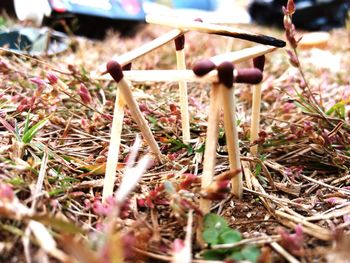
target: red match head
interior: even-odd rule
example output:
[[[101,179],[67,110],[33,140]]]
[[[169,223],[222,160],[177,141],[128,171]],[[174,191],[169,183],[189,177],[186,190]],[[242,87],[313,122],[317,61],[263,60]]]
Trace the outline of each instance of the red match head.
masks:
[[[228,88],[231,88],[233,84],[234,80],[234,72],[233,74],[234,66],[233,64],[234,63],[226,61],[228,62],[223,62],[217,67],[218,73],[219,82],[224,85]]]
[[[244,69],[237,69],[237,72],[235,78],[235,82],[238,83],[257,84],[261,82],[263,77],[262,72],[257,68],[246,68]]]
[[[175,44],[176,51],[179,51],[184,49],[185,42],[185,38],[183,33],[182,35],[181,35],[174,40]]]
[[[254,67],[255,68],[259,69],[262,73],[263,72],[265,63],[265,57],[263,54],[262,56],[256,57],[253,59],[253,63]]]
[[[192,69],[195,75],[199,76],[203,76],[210,72],[211,71],[216,68],[216,66],[212,61],[208,60],[201,60],[197,62],[196,62],[193,67]]]
[[[122,69],[123,71],[127,71],[131,70],[132,66],[132,63],[131,62],[127,64],[126,63],[123,67],[122,65]]]
[[[123,74],[121,65],[116,61],[114,60],[112,60],[107,63],[107,71],[113,78],[116,82],[119,82],[124,76]]]

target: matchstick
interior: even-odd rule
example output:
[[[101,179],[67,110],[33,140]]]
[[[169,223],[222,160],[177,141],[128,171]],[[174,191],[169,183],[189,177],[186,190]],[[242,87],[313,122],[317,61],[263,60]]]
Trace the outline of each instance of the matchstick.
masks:
[[[221,102],[221,98],[220,93],[219,86],[218,82],[213,82],[212,81],[213,85],[210,92],[210,100],[208,116],[207,133],[206,137],[204,159],[203,170],[201,180],[201,189],[204,190],[212,183],[214,175],[214,170],[216,162],[216,150],[218,138],[218,132]],[[203,76],[209,73],[215,68],[215,64],[208,60],[203,60],[195,64],[193,68],[194,73],[199,76]],[[211,201],[202,197],[201,196],[199,206],[201,211],[205,214],[210,213]],[[204,248],[204,241],[202,237],[203,227],[203,220],[199,220],[196,235],[197,242]]]
[[[223,62],[217,67],[220,86],[220,91],[222,98],[224,113],[224,121],[225,135],[228,151],[229,158],[230,170],[233,171],[241,170],[240,159],[240,152],[239,148],[237,127],[235,114],[236,115],[234,88],[233,89],[234,76],[233,71],[234,67],[232,62]],[[231,184],[231,190],[232,194],[241,199],[243,190],[242,175],[241,171],[232,178]]]
[[[213,83],[210,95],[210,100],[208,117],[207,132],[205,146],[204,160],[203,169],[201,180],[201,190],[205,189],[212,183],[214,175],[214,171],[216,162],[216,151],[218,139],[218,132],[221,102],[220,92],[218,83]],[[199,207],[204,215],[210,212],[211,201],[202,197],[200,198]],[[198,243],[202,246],[204,245],[204,241],[202,237],[203,227],[203,221],[199,220],[198,224],[197,233],[197,239]]]
[[[163,35],[137,48],[130,51],[119,56],[115,56],[111,59],[116,61],[123,67],[138,58],[143,56],[164,45],[175,39],[184,33],[182,31],[178,29],[174,29]],[[93,77],[106,74],[106,63],[102,64],[98,68],[97,72],[92,72]]]
[[[264,45],[257,45],[252,47],[243,49],[242,50],[230,52],[214,56],[208,59],[211,61],[215,64],[218,65],[222,63],[222,62],[229,61],[236,64],[242,62],[247,61],[274,51],[277,49],[276,47]]]
[[[118,159],[120,146],[121,136],[123,124],[124,113],[124,109],[125,103],[122,96],[121,97],[120,89],[117,89],[117,91],[114,108],[112,125],[111,130],[111,134],[109,147],[107,159],[105,176],[104,181],[102,195],[102,199],[104,203],[107,198],[113,194],[114,182],[115,182],[116,168],[118,163]]]
[[[190,125],[188,105],[188,98],[187,83],[183,80],[178,81],[179,86],[180,106],[181,112],[181,116],[182,130],[183,140],[184,144],[189,144],[190,142]],[[183,34],[175,39],[176,56],[177,64],[177,69],[180,70],[186,70],[185,55],[184,46],[185,42],[185,38]]]
[[[257,84],[253,90],[252,104],[251,125],[250,138],[250,142],[251,144],[257,140],[260,126],[260,122],[261,100],[261,84]],[[263,55],[253,59],[253,63],[255,68],[259,69],[262,73],[263,72],[265,63],[265,56]],[[250,152],[253,156],[257,156],[258,154],[258,145],[255,145],[250,148]]]
[[[149,127],[144,117],[141,112],[135,99],[133,98],[129,83],[125,80],[123,72],[121,66],[118,62],[112,60],[107,63],[107,71],[113,78],[116,81],[125,102],[131,113],[133,118],[137,124],[141,131],[144,137],[151,149],[151,150],[156,156],[159,161],[162,161],[162,155],[157,144]]]
[[[175,18],[162,16],[146,15],[146,22],[149,23],[163,25],[172,27],[177,28],[183,30],[194,30],[200,32],[214,34],[231,37],[237,38],[254,42],[266,45],[269,45],[279,47],[283,47],[287,44],[285,42],[279,39],[269,36],[257,34],[242,30],[227,26],[220,25],[214,24],[210,24],[197,21],[186,20]]]

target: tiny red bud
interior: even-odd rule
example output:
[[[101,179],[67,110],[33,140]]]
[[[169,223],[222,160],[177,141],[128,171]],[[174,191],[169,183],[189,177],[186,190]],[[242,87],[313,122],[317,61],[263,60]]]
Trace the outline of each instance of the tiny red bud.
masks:
[[[58,80],[57,76],[52,73],[48,73],[47,76],[47,78],[49,82],[51,85],[55,85],[58,81]]]
[[[92,101],[92,99],[89,91],[86,86],[82,83],[81,83],[79,88],[78,93],[82,100],[85,104],[90,104]]]
[[[293,15],[295,12],[295,5],[294,0],[288,0],[287,5],[287,10],[290,15]]]

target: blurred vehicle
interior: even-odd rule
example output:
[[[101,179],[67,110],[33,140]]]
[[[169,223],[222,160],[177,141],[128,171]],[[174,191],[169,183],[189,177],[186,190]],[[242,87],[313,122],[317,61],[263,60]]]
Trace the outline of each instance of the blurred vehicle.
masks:
[[[19,20],[32,20],[36,26],[41,25],[45,17],[53,19],[57,18],[79,16],[84,16],[97,17],[115,20],[144,21],[145,13],[143,9],[141,0],[12,0],[15,13]],[[11,2],[6,0],[0,0],[5,2],[0,5],[3,5],[8,11],[10,8]]]
[[[350,0],[294,0],[296,9],[296,11],[293,17],[293,23],[299,28],[310,30],[328,30],[332,28],[344,26],[345,22],[350,5]],[[287,0],[253,0],[249,7],[249,12],[253,20],[259,24],[283,26],[283,17],[282,6],[286,6]]]

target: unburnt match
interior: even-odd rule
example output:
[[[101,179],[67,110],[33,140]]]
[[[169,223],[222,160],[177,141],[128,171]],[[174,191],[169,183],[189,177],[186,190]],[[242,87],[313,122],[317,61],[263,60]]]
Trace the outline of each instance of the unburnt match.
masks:
[[[130,111],[134,120],[137,124],[141,131],[146,141],[150,147],[152,152],[156,155],[157,158],[160,162],[162,159],[162,155],[155,140],[151,131],[135,100],[132,95],[131,89],[128,82],[125,80],[121,65],[117,62],[113,60],[107,63],[107,71],[113,78],[117,83],[118,88],[124,99],[126,104]]]
[[[178,81],[179,87],[179,93],[180,101],[181,117],[182,129],[183,141],[186,145],[190,143],[190,125],[188,105],[188,98],[187,83],[183,80]],[[186,70],[185,53],[184,48],[185,42],[185,38],[183,34],[181,35],[175,39],[176,56],[177,64],[177,69],[180,70]]]
[[[236,105],[233,85],[234,79],[233,71],[234,67],[232,62],[223,62],[217,67],[220,86],[220,91],[222,98],[224,113],[224,121],[225,135],[229,157],[230,170],[233,171],[241,170],[240,159],[240,152],[239,148],[237,127],[236,120]],[[242,196],[243,183],[242,182],[242,173],[239,172],[232,178],[231,193],[240,199]]]
[[[251,122],[250,139],[250,143],[253,144],[258,138],[259,129],[260,125],[260,121],[261,101],[261,84],[257,84],[253,90],[252,107]],[[263,72],[265,63],[265,56],[263,55],[253,59],[253,63],[255,68],[259,69],[262,73]],[[250,148],[250,152],[253,156],[257,156],[258,152],[258,145],[255,145]]]
[[[277,47],[265,45],[257,45],[252,47],[243,49],[242,50],[230,52],[214,56],[208,59],[211,61],[216,65],[218,65],[226,61],[230,61],[233,63],[238,63],[242,62],[247,61],[274,51],[278,48]]]
[[[183,30],[191,30],[206,33],[214,34],[231,37],[237,38],[266,45],[269,45],[277,47],[283,47],[287,44],[285,42],[279,39],[269,36],[257,34],[227,26],[220,25],[214,24],[210,24],[197,21],[185,20],[172,17],[158,16],[150,15],[146,15],[146,22],[156,24],[168,26],[176,28]]]
[[[203,170],[201,180],[201,189],[204,190],[212,183],[214,174],[214,170],[216,162],[216,150],[218,138],[218,132],[219,122],[221,103],[222,97],[220,96],[219,83],[215,82],[210,92],[209,116],[208,117],[207,132],[205,146],[204,159]],[[201,211],[205,214],[210,213],[211,201],[207,199],[201,198],[199,204]],[[203,246],[204,242],[202,238],[203,223],[200,219],[197,231],[197,242]]]
[[[122,127],[123,127],[124,109],[125,103],[122,96],[121,97],[120,89],[117,89],[117,92],[115,102],[111,132],[110,141],[107,159],[105,176],[104,181],[103,187],[102,198],[103,202],[105,202],[107,198],[113,194],[113,191],[116,173],[116,168],[118,163],[118,159],[121,139]]]

